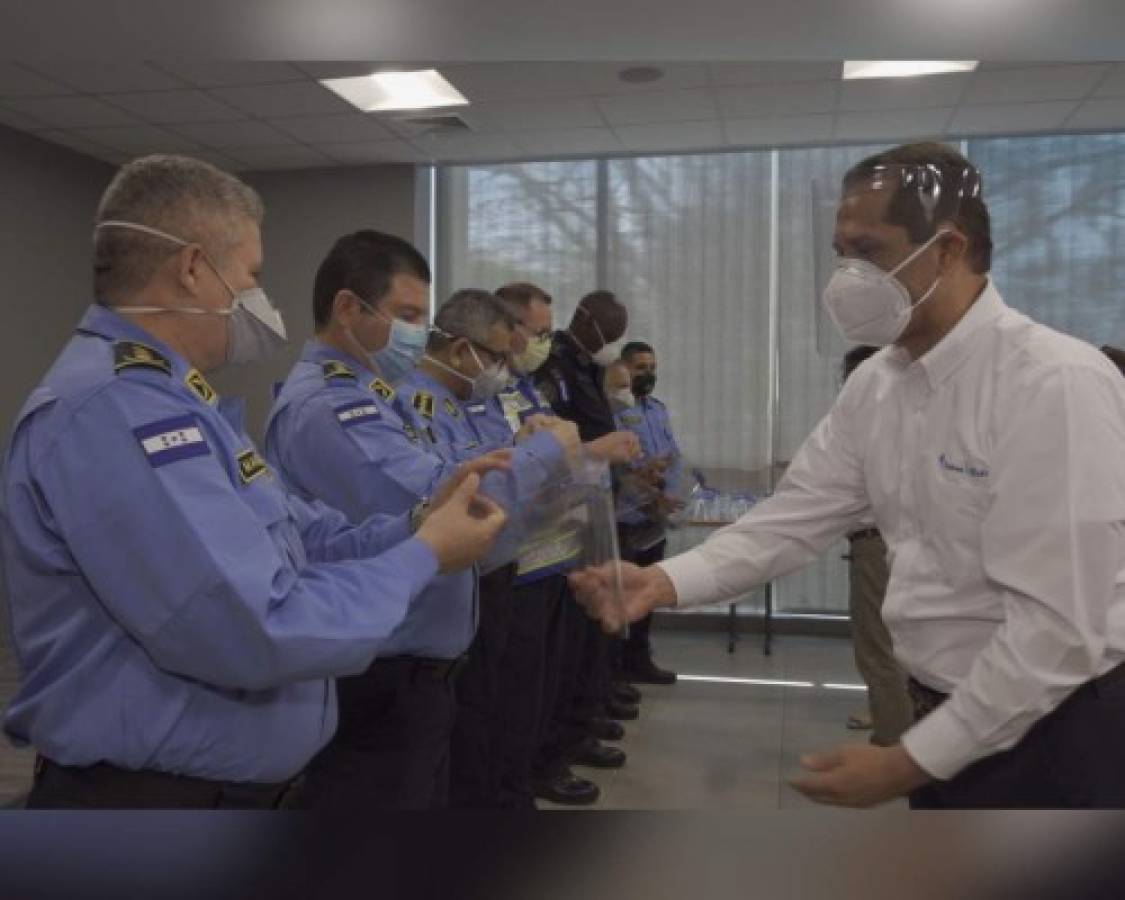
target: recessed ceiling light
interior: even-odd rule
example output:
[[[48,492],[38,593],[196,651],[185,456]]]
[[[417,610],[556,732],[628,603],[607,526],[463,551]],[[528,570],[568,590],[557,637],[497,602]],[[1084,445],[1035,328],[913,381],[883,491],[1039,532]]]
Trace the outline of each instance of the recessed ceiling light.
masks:
[[[319,82],[364,112],[374,112],[422,109],[466,105],[470,102],[435,69],[415,71],[378,72],[363,76],[325,79]]]
[[[664,77],[664,70],[658,67],[646,66],[638,66],[622,69],[618,74],[619,79],[624,82],[634,84],[638,84],[649,83],[657,81]]]
[[[844,61],[842,76],[844,80],[875,78],[908,77],[945,73],[974,71],[978,65],[978,61],[912,61],[892,60],[890,61]]]

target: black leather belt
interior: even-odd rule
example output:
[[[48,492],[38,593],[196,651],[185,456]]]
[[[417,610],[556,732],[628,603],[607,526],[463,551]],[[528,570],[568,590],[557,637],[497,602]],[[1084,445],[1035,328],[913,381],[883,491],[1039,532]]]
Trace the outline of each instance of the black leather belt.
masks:
[[[847,536],[850,541],[859,540],[881,536],[878,528],[874,527],[868,528],[849,533]]]
[[[409,678],[420,677],[441,682],[453,682],[464,668],[468,660],[467,653],[453,659],[441,659],[407,656],[389,657],[376,660],[372,666],[374,671],[383,671],[396,677]]]

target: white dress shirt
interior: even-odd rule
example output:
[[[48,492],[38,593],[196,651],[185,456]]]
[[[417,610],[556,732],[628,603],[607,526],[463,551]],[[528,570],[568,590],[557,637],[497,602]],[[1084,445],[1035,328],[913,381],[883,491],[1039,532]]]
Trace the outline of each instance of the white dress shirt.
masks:
[[[725,600],[810,562],[870,515],[888,544],[891,573],[883,611],[899,661],[919,682],[951,695],[948,701],[908,731],[902,741],[912,758],[932,776],[947,780],[970,763],[1015,745],[1034,722],[1058,706],[1074,689],[1125,660],[1125,378],[1094,347],[1037,324],[1005,305],[991,281],[960,322],[936,347],[915,362],[900,347],[881,350],[849,378],[834,406],[802,446],[774,496],[697,548],[663,563],[682,606]]]

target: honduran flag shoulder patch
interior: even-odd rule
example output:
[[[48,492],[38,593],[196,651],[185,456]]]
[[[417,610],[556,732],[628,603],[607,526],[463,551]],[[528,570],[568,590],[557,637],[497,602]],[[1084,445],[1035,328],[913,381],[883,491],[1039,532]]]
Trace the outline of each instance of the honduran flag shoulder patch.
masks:
[[[348,403],[335,407],[334,411],[339,422],[345,427],[351,427],[369,421],[378,420],[381,416],[379,409],[373,401],[365,399]]]
[[[169,463],[210,454],[210,448],[195,417],[189,414],[164,419],[133,429],[134,434],[152,466],[160,467]]]

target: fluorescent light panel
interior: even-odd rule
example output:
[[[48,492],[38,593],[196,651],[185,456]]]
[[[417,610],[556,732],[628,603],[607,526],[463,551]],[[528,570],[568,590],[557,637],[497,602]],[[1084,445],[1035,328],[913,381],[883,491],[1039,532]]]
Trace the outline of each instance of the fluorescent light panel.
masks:
[[[469,101],[435,69],[415,71],[378,72],[363,76],[326,79],[321,80],[321,84],[364,112],[384,112],[400,110],[413,110],[468,105]]]
[[[974,71],[978,65],[978,61],[913,61],[891,60],[889,61],[844,61],[842,76],[844,80],[875,78],[910,77],[945,73]]]
[[[831,690],[858,691],[867,691],[866,686],[862,684],[825,682],[819,684],[808,681],[772,679],[679,674],[678,681],[723,684],[734,684],[755,686],[809,688],[818,687]]]

